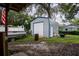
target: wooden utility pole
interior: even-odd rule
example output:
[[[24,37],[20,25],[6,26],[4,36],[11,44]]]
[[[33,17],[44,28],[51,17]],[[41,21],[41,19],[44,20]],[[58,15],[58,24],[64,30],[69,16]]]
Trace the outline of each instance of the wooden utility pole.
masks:
[[[0,56],[4,56],[4,46],[3,41],[4,37],[3,36],[3,32],[0,32]]]
[[[8,56],[8,35],[7,37],[8,31],[8,22],[7,18],[9,9],[9,4],[6,4],[3,6],[6,10],[6,14],[5,17],[6,15],[5,20],[6,18],[5,27],[5,32],[0,32],[0,56]]]
[[[5,9],[6,7],[6,20],[5,24],[6,22],[5,27],[5,33],[4,46],[4,55],[7,56],[8,54],[8,18],[7,20],[9,8],[9,4],[6,4]]]

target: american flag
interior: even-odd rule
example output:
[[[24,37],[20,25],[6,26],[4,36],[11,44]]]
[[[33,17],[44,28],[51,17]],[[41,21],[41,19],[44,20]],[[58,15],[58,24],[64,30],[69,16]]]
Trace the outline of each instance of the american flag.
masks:
[[[7,24],[6,23],[6,9],[4,7],[2,10],[2,15],[1,20],[3,25]]]

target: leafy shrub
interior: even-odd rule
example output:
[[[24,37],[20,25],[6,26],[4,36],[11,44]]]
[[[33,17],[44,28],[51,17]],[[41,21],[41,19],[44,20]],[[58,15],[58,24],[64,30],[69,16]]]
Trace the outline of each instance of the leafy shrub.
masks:
[[[79,35],[79,31],[59,31],[59,33],[68,34],[75,35]]]

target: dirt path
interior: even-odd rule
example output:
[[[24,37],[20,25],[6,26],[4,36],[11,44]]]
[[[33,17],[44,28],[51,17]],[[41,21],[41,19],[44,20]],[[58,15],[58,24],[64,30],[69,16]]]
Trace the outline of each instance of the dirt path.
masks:
[[[9,55],[16,56],[79,56],[79,44],[59,44],[61,43],[55,44],[57,43],[48,44],[45,42],[42,42],[38,43],[34,43],[20,44],[9,44]]]

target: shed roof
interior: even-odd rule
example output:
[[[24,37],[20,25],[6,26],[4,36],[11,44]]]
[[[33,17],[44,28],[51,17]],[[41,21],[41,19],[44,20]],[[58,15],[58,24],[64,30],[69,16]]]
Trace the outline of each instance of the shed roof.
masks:
[[[55,24],[59,25],[58,22],[57,22],[54,20],[48,17],[38,17],[34,18],[31,22],[36,21],[34,20],[40,18],[49,19],[50,24],[53,24],[51,25]]]

